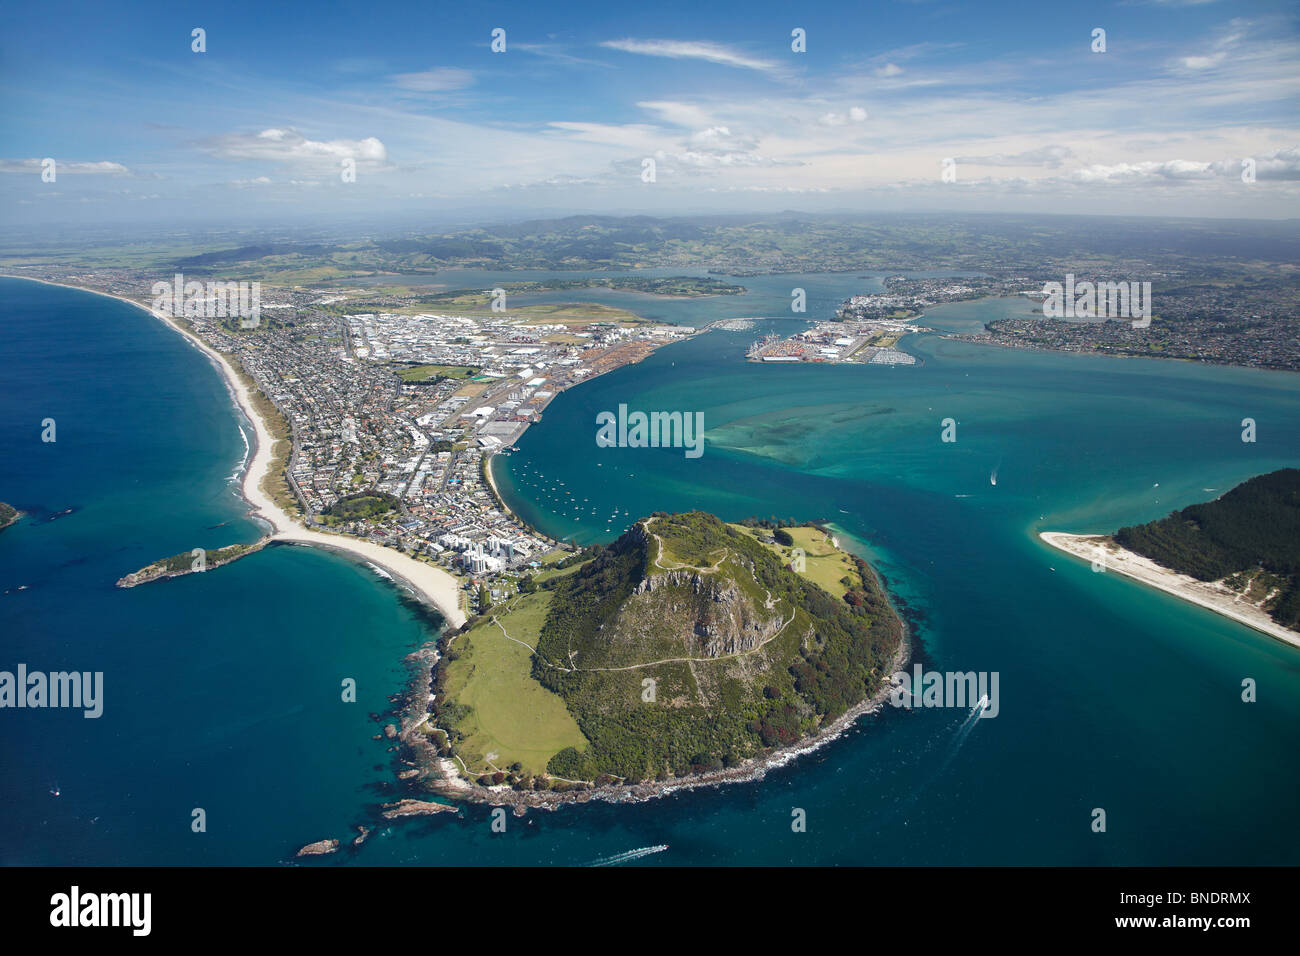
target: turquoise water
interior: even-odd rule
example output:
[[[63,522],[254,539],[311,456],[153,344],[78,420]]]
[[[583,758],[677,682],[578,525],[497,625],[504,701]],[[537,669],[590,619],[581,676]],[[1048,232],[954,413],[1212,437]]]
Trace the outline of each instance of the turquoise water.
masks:
[[[383,727],[367,717],[384,710],[406,675],[401,658],[425,638],[427,628],[384,580],[335,556],[300,548],[271,548],[219,571],[127,590],[114,588],[116,578],[167,555],[258,538],[231,481],[246,449],[228,394],[205,357],[139,309],[87,293],[5,279],[0,323],[11,352],[0,370],[0,497],[28,515],[0,535],[0,669],[103,671],[104,716],[86,720],[78,710],[1,710],[0,863],[274,863],[310,840],[345,834],[393,777],[385,745],[369,739]],[[346,676],[357,680],[358,703],[342,704],[339,685]],[[57,442],[40,442],[40,421],[55,418]],[[207,833],[190,831],[194,808],[207,811]]]
[[[1158,516],[1300,458],[1300,377],[1279,373],[1005,350],[922,336],[903,343],[925,363],[909,368],[764,366],[743,363],[744,348],[763,333],[803,327],[788,311],[791,287],[807,288],[811,320],[871,282],[841,275],[744,278],[749,294],[722,300],[633,299],[650,318],[693,324],[727,316],[771,316],[749,332],[711,332],[561,395],[495,470],[510,503],[548,532],[582,541],[610,540],[632,519],[652,510],[708,509],[728,519],[765,515],[830,521],[881,569],[908,612],[924,662],[939,669],[1000,672],[1001,715],[959,735],[965,711],[888,712],[866,720],[839,741],[752,784],[676,794],[645,805],[572,807],[515,820],[495,836],[483,810],[384,827],[359,851],[324,864],[584,864],[657,843],[670,848],[639,863],[1262,864],[1300,861],[1294,794],[1300,782],[1300,651],[1114,575],[1103,575],[1037,542],[1038,529],[1097,531]],[[386,582],[340,558],[300,549],[271,548],[220,571],[122,592],[112,580],[162,555],[256,537],[229,482],[245,447],[221,382],[202,356],[138,309],[86,294],[0,279],[6,303],[0,322],[14,357],[0,372],[0,495],[30,515],[0,536],[0,590],[29,586],[0,596],[3,666],[105,671],[105,716],[96,721],[68,712],[3,711],[0,862],[277,863],[306,841],[347,836],[394,784],[392,757],[374,719],[406,677],[401,659],[430,627]],[[645,410],[704,411],[709,443],[702,459],[686,459],[679,449],[597,449],[594,417],[623,403]],[[1028,307],[1011,299],[939,307],[922,324],[959,331]],[[560,480],[586,502],[583,511],[547,496]],[[339,680],[357,678],[361,702],[340,703]],[[58,419],[57,444],[39,443],[40,419]],[[1239,441],[1243,416],[1259,422],[1258,444]],[[190,833],[192,808],[208,809],[208,833]],[[1259,703],[1239,701],[1244,677],[1259,682]],[[1108,833],[1089,831],[1094,807],[1108,811]],[[790,832],[794,807],[807,810],[808,833]],[[939,441],[944,417],[957,420],[957,443]]]

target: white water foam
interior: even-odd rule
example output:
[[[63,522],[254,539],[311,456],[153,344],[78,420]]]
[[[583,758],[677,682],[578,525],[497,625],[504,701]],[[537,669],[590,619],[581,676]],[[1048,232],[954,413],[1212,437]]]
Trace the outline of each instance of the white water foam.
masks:
[[[252,454],[252,449],[246,432],[242,424],[238,424],[237,427],[244,444],[244,452],[234,472],[227,479],[227,483],[238,483],[246,470],[251,460]]]
[[[972,732],[989,703],[987,695],[985,695],[972,707],[970,712],[958,730],[939,772],[939,776],[947,769]]]
[[[614,866],[667,850],[669,845],[655,845],[636,849],[595,861],[589,866]]]

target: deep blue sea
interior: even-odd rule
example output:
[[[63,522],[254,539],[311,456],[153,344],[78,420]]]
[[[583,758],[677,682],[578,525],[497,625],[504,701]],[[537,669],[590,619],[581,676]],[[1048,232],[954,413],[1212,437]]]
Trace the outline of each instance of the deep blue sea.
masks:
[[[1216,496],[1249,476],[1300,463],[1300,375],[997,349],[925,335],[904,340],[919,366],[761,366],[742,361],[752,339],[829,315],[845,296],[879,288],[879,275],[745,277],[746,296],[672,301],[601,289],[529,301],[605,300],[666,322],[696,325],[721,317],[758,316],[753,330],[705,334],[561,395],[495,471],[511,504],[546,531],[583,542],[612,540],[624,527],[606,516],[704,508],[728,519],[770,515],[828,521],[879,568],[906,609],[927,667],[1000,672],[1000,715],[963,729],[965,710],[887,711],[759,782],[677,794],[639,806],[589,805],[528,814],[494,835],[483,809],[392,825],[376,822],[376,804],[401,794],[381,719],[408,676],[402,657],[430,637],[431,620],[366,567],[306,548],[271,548],[213,573],[122,590],[116,578],[165,555],[257,538],[232,481],[246,454],[240,421],[216,372],[199,352],[143,311],[98,295],[0,278],[6,360],[0,367],[0,497],[26,514],[0,536],[0,669],[103,671],[104,716],[85,720],[79,711],[0,709],[0,864],[282,864],[302,844],[376,826],[368,843],[311,865],[587,864],[663,843],[669,849],[625,864],[1294,864],[1300,861],[1300,651],[1115,575],[1100,574],[1037,541],[1037,530],[1104,531]],[[597,449],[594,415],[623,403],[635,409],[704,412],[708,447],[699,460],[672,449]],[[956,332],[1029,308],[1022,300],[994,300],[936,308],[920,324]],[[521,276],[463,271],[437,277],[451,287],[485,286]],[[590,501],[582,513],[546,492],[558,479]],[[790,316],[790,290],[807,289],[808,313]],[[1259,442],[1241,443],[1241,418],[1257,420]],[[340,681],[356,679],[359,701],[342,703]],[[956,419],[958,441],[942,444],[940,421]],[[1259,702],[1241,702],[1242,679],[1257,681]],[[807,833],[791,832],[792,809],[807,811]],[[1106,810],[1107,832],[1091,831],[1093,809]],[[57,442],[40,441],[45,418],[56,420]],[[192,832],[194,809],[206,812],[207,832]]]

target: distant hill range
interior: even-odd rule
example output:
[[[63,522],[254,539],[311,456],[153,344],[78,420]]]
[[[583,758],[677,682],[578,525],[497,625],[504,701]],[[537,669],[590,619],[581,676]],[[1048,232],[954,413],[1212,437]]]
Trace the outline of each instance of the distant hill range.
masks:
[[[450,268],[589,270],[699,267],[730,275],[820,271],[953,269],[1060,277],[1084,262],[1125,275],[1188,270],[1189,281],[1241,276],[1246,263],[1291,263],[1300,257],[1300,237],[1293,222],[965,214],[817,215],[788,212],[779,214],[672,217],[584,215],[464,228],[448,232],[359,239],[293,241],[275,238],[179,258],[170,253],[165,260],[176,269],[244,277],[287,275],[295,283],[380,273],[419,274]],[[1239,297],[1270,276],[1266,271],[1231,290]]]
[[[1226,583],[1256,599],[1264,599],[1263,607],[1278,624],[1300,630],[1300,469],[1289,468],[1250,479],[1214,501],[1187,507],[1157,521],[1120,529],[1114,537],[1121,546],[1145,556],[1163,566],[1203,581],[1226,579]]]

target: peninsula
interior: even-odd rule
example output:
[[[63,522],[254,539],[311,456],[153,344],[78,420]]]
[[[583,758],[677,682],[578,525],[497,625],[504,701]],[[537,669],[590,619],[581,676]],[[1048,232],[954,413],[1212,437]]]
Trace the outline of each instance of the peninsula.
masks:
[[[218,567],[260,550],[269,542],[270,538],[263,538],[252,544],[237,544],[210,551],[200,548],[155,562],[118,580],[116,586],[122,588],[134,587],[151,581],[204,572]]]
[[[1112,536],[1044,532],[1039,535],[1049,545],[1092,563],[1098,570],[1115,571],[1220,614],[1300,648],[1300,469],[1284,469],[1246,481],[1214,501],[1187,507],[1160,520],[1121,529]]]
[[[826,741],[879,702],[907,650],[903,625],[867,564],[841,550],[831,534],[816,526],[777,530],[728,524],[709,514],[696,513],[644,517],[606,548],[596,547],[551,565],[526,583],[517,597],[444,638],[431,678],[416,682],[402,734],[432,791],[446,796],[526,806],[590,799],[644,799],[678,788],[761,776],[769,766]]]

